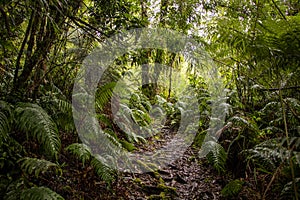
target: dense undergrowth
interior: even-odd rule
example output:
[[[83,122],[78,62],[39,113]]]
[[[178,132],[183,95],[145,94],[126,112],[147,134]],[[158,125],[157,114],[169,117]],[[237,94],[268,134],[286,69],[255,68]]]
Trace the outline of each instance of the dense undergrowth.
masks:
[[[104,199],[119,193],[112,188],[125,175],[106,164],[107,155],[95,154],[93,147],[82,142],[75,128],[72,112],[72,90],[76,75],[86,55],[105,38],[123,29],[145,27],[150,24],[170,28],[184,33],[188,33],[201,43],[218,67],[220,76],[225,85],[226,98],[223,104],[226,116],[224,125],[213,133],[209,142],[203,138],[210,132],[210,124],[216,119],[212,117],[212,105],[220,100],[213,98],[206,77],[203,77],[203,68],[192,64],[182,55],[175,54],[162,49],[149,49],[130,52],[117,59],[106,71],[99,83],[95,96],[96,119],[102,129],[101,133],[120,149],[131,152],[147,150],[156,147],[156,142],[163,140],[162,129],[176,133],[187,108],[186,103],[177,98],[173,87],[172,70],[166,72],[156,67],[141,72],[141,79],[155,79],[155,75],[165,76],[170,83],[169,87],[149,84],[134,90],[130,98],[116,105],[112,101],[113,92],[118,81],[129,71],[137,68],[146,63],[158,63],[169,65],[174,69],[188,68],[186,72],[186,84],[194,89],[199,106],[199,128],[192,144],[193,148],[197,149],[200,158],[203,149],[209,149],[206,159],[223,181],[219,199],[238,199],[243,195],[255,199],[299,199],[300,185],[300,87],[299,79],[300,31],[299,4],[295,1],[185,1],[172,1],[164,0],[159,3],[159,14],[155,15],[146,1],[45,1],[13,1],[0,1],[1,21],[0,58],[0,199],[66,199],[70,198],[87,199],[95,197],[98,191],[79,193],[91,182],[99,187]],[[166,186],[161,179],[157,166],[151,166],[153,176],[158,179],[160,192],[156,198],[169,199],[163,195],[176,193],[176,188]],[[198,34],[200,27],[194,24],[199,23],[204,26],[204,35],[201,39]],[[135,123],[145,135],[139,135],[130,124]],[[203,9],[203,17],[196,8]],[[113,109],[120,109],[119,113],[112,113]],[[153,15],[152,21],[148,20],[149,15]],[[83,187],[75,190],[76,184]],[[185,182],[181,177],[179,181]]]

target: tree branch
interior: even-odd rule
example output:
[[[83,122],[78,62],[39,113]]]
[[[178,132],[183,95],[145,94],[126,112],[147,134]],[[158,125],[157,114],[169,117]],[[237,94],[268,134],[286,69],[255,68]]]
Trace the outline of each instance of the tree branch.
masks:
[[[32,26],[33,19],[35,15],[35,11],[33,10],[31,14],[31,16],[29,20],[29,21],[25,34],[20,50],[18,54],[18,56],[16,62],[16,67],[14,75],[13,84],[15,89],[17,87],[16,82],[17,84],[18,75],[20,66],[20,62],[25,46],[29,35],[31,30]]]
[[[4,22],[9,36],[10,34],[11,36],[11,33],[8,18],[7,20],[7,16],[3,8],[1,7],[0,6],[0,11],[4,19]]]

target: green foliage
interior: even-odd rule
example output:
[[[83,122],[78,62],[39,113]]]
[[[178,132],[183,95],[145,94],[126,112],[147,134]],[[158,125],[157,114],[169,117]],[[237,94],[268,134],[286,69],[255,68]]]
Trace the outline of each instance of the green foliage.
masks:
[[[48,114],[39,106],[35,104],[29,103],[19,103],[16,109],[16,119],[17,127],[22,131],[26,133],[36,139],[42,146],[45,150],[52,158],[57,159],[61,144],[56,125]]]
[[[58,96],[60,94],[48,92],[46,96],[41,97],[39,100],[39,104],[42,108],[46,110],[58,127],[60,131],[61,130],[68,132],[73,132],[75,129],[75,127],[72,114],[72,107],[71,103],[67,100]]]
[[[203,131],[198,133],[197,133],[194,139],[194,140],[193,144],[198,147],[200,148],[202,145],[204,140],[207,133],[207,131]]]
[[[99,156],[96,157],[91,160],[91,164],[94,168],[97,175],[109,185],[115,180],[116,173],[115,172],[115,171],[106,165],[103,158]]]
[[[0,110],[0,147],[2,147],[2,145],[8,142],[9,134],[11,127],[12,120],[10,115],[11,113],[9,105],[5,102],[1,101],[0,104],[1,105]]]
[[[83,60],[98,43],[121,30],[147,26],[171,28],[199,41],[206,40],[205,47],[220,70],[219,74],[224,77],[226,86],[232,93],[228,101],[233,109],[227,121],[233,123],[232,127],[221,133],[220,142],[222,146],[214,142],[203,143],[204,131],[196,136],[194,143],[209,150],[208,159],[219,173],[226,171],[225,162],[237,165],[248,161],[247,174],[253,172],[252,167],[263,173],[271,174],[277,171],[276,177],[284,177],[282,194],[288,194],[288,198],[293,198],[293,182],[299,183],[299,172],[300,95],[299,90],[300,80],[299,65],[300,45],[300,20],[299,16],[300,6],[297,0],[282,1],[274,0],[248,0],[158,1],[151,5],[146,1],[119,1],[115,0],[85,1],[49,1],[7,0],[0,3],[0,49],[0,99],[8,102],[0,101],[0,176],[12,179],[21,174],[17,161],[21,162],[21,169],[25,174],[40,176],[50,167],[57,168],[46,160],[23,157],[32,156],[31,145],[37,142],[44,150],[43,154],[57,160],[61,144],[58,132],[75,132],[72,115],[72,107],[70,100],[73,84]],[[159,63],[170,66],[175,69],[190,68],[187,73],[188,81],[197,91],[200,115],[200,130],[206,130],[211,120],[210,96],[205,77],[201,77],[203,67],[193,67],[191,63],[176,60],[168,50],[147,49],[137,52],[129,52],[117,59],[101,78],[100,86],[96,92],[95,104],[98,119],[105,135],[114,145],[132,151],[136,142],[146,141],[140,132],[153,136],[166,124],[172,129],[180,124],[182,115],[186,117],[187,107],[175,97],[176,91],[170,91],[169,97],[166,101],[166,89],[149,84],[147,95],[152,95],[149,99],[141,92],[136,91],[127,102],[120,102],[121,112],[116,115],[120,128],[114,125],[108,105],[111,99],[117,79],[123,76],[127,70],[145,63]],[[105,160],[97,160],[91,155],[91,151],[86,145],[74,143],[65,149],[80,159],[83,164],[92,163],[98,175],[109,183],[111,179],[111,170],[105,164]],[[50,197],[34,194],[39,192],[49,193],[48,189],[35,187],[24,192],[26,180],[20,180],[15,199],[20,199],[20,195],[25,199],[52,199]],[[239,183],[236,179],[224,188],[223,196],[233,197],[238,194]],[[159,68],[152,68],[147,73],[149,81],[155,81],[155,75],[165,73]],[[154,116],[167,116],[167,123],[155,127],[160,118]],[[295,169],[295,173],[286,174],[285,169]],[[78,141],[77,137],[72,134],[71,138],[62,138]],[[13,189],[7,189],[7,194],[12,194]],[[140,74],[139,80],[146,78]],[[160,106],[153,109],[154,103]],[[21,101],[34,103],[16,103]],[[23,148],[17,141],[23,142]],[[22,137],[24,132],[28,138]],[[28,142],[32,137],[34,142]],[[154,94],[158,94],[153,100]]]
[[[149,118],[149,114],[137,109],[132,109],[128,106],[124,104],[120,104],[120,111],[116,114],[117,120],[118,118],[118,123],[120,127],[124,132],[126,134],[126,138],[129,142],[133,143],[135,142],[137,143],[141,141],[143,142],[146,140],[141,136],[137,135],[136,133],[139,129],[140,128],[149,133],[153,130],[146,126],[142,126],[143,123],[148,124],[144,121],[145,117]],[[141,122],[140,124],[137,122]]]
[[[294,185],[293,181],[289,181],[291,182],[286,183],[283,188],[281,192],[281,195],[282,199],[292,199],[294,196],[294,188],[293,184]],[[296,178],[295,181],[296,186],[297,184],[297,192],[300,193],[300,178]]]
[[[236,180],[231,181],[222,189],[221,193],[223,197],[228,198],[233,198],[237,196],[240,192],[242,189],[244,182],[240,180],[236,179]]]
[[[130,152],[137,149],[136,148],[134,145],[135,144],[130,143],[125,140],[121,140],[120,143],[121,143],[123,148],[124,148]]]
[[[286,162],[286,164],[291,157],[294,162],[294,164],[300,167],[299,153],[300,145],[300,138],[296,137],[292,137],[294,138],[289,138],[289,144],[287,144],[287,142],[286,138],[281,138],[271,139],[261,143],[257,145],[253,148],[245,151],[248,155],[247,159],[250,160],[262,170],[266,172],[273,173],[276,168],[281,164],[285,162]],[[294,150],[290,152],[289,148],[292,146]]]
[[[58,166],[56,164],[46,160],[42,159],[25,157],[18,161],[20,164],[21,162],[21,168],[23,172],[30,175],[33,174],[37,177],[39,177],[40,173],[45,173],[50,168],[58,168]]]
[[[109,128],[112,128],[112,123],[109,117],[110,116],[108,116],[104,114],[97,114],[97,116],[96,116],[100,123]]]
[[[227,159],[227,154],[223,147],[218,143],[214,141],[207,141],[209,142],[205,142],[202,146],[202,151],[207,152],[208,152],[207,156],[206,156],[210,164],[212,164],[214,168],[219,172],[217,173],[221,173],[225,172],[226,168],[225,167]],[[201,152],[200,153],[201,155]]]
[[[83,164],[83,165],[88,162],[89,162],[92,156],[91,153],[91,149],[86,145],[84,144],[74,143],[65,148],[65,150],[71,153],[81,160],[81,161]]]
[[[86,145],[84,144],[74,143],[70,145],[69,145],[65,150],[76,156],[83,164],[83,165],[86,163],[90,163],[91,165],[94,169],[97,175],[109,185],[115,180],[115,171],[106,165],[104,160],[102,157],[95,155],[98,157],[97,158],[91,153],[91,149]]]
[[[103,110],[109,101],[110,102],[113,92],[113,90],[116,85],[116,83],[114,82],[110,82],[98,88],[96,92],[95,99],[96,107],[99,111],[103,111]]]
[[[32,187],[32,188],[24,190],[21,194],[20,197],[21,200],[29,200],[27,199],[34,200],[42,200],[40,199],[47,200],[64,200],[64,198],[55,192],[50,189],[46,187]]]

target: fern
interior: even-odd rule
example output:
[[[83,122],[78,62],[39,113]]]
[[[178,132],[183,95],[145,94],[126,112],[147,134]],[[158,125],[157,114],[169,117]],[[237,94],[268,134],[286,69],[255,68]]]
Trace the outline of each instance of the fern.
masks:
[[[232,117],[228,120],[228,121],[232,122],[234,125],[239,126],[243,128],[249,128],[250,130],[254,130],[258,131],[258,128],[255,122],[249,119],[239,116],[234,116]]]
[[[132,143],[141,141],[143,142],[146,140],[141,136],[139,136],[134,133],[139,130],[139,126],[136,124],[135,124],[133,119],[137,120],[138,122],[137,115],[137,109],[133,109],[129,108],[126,104],[120,104],[120,111],[116,114],[115,121],[118,123],[119,127],[123,130],[126,135],[127,140]],[[138,117],[142,117],[144,116],[140,116]],[[139,113],[142,112],[141,110]]]
[[[32,188],[24,190],[21,194],[20,197],[21,200],[29,200],[27,199],[34,200],[64,200],[64,198],[55,192],[50,189],[46,187],[32,187]]]
[[[51,116],[60,129],[62,129],[67,132],[74,131],[75,129],[72,112],[72,106],[68,101],[57,98],[57,97],[48,96],[41,99],[41,105]]]
[[[208,141],[203,144],[201,149],[202,149],[199,153],[201,158],[201,153],[208,152],[206,156],[210,164],[214,165],[213,166],[218,172],[219,173],[225,172],[225,167],[227,158],[227,154],[223,147],[218,143],[214,141]]]
[[[39,106],[35,104],[27,103],[20,103],[16,109],[16,120],[17,126],[20,130],[25,132],[35,138],[44,148],[47,153],[53,158],[57,159],[61,144],[56,125],[52,120],[50,116]]]
[[[90,161],[91,157],[91,149],[86,145],[84,144],[74,143],[65,148],[65,150],[75,155],[80,159],[83,164],[83,166],[86,162]]]
[[[221,193],[223,197],[228,198],[232,198],[239,194],[243,186],[243,181],[236,179],[238,180],[234,180],[230,182],[222,189]]]
[[[26,179],[24,179],[23,177],[12,181],[6,185],[6,192],[4,189],[4,194],[5,194],[3,198],[5,200],[20,200],[20,196],[22,192],[26,187],[25,185]]]
[[[13,112],[12,114],[11,105],[10,104],[4,101],[1,101],[0,99],[0,111],[4,113],[4,114],[8,116],[12,116]]]
[[[99,177],[109,185],[115,180],[115,174],[114,170],[107,166],[104,161],[102,157],[98,156],[96,157],[98,158],[93,158],[91,162],[92,167],[93,166],[96,173]]]
[[[257,145],[254,148],[244,151],[247,152],[249,156],[248,155],[247,160],[250,160],[257,164],[262,170],[266,171],[270,171],[268,172],[275,170],[278,165],[288,156],[286,149],[282,149],[278,143],[279,142],[275,139],[271,139],[261,143]]]
[[[107,115],[103,114],[97,114],[96,117],[100,122],[102,124],[110,128],[112,128],[112,124],[110,119]]]
[[[151,121],[151,119],[148,113],[144,112],[141,110],[136,109],[132,109],[132,114],[131,116],[135,123],[141,126],[146,126],[150,125]]]
[[[3,101],[0,101],[0,147],[4,144],[8,142],[10,129],[11,129],[11,122],[12,114],[11,109],[9,104]]]
[[[118,138],[115,132],[112,130],[108,128],[106,129],[101,133],[103,134],[107,137],[114,146],[118,148],[121,148],[121,143],[120,143]]]
[[[281,192],[281,197],[287,199],[291,199],[293,198],[295,194],[294,191],[295,193],[293,186],[293,181],[291,181],[286,184],[284,186]],[[298,191],[296,192],[300,193],[300,178],[296,178],[295,181],[295,182],[297,186]]]
[[[98,109],[98,110],[102,111],[107,103],[109,102],[112,96],[114,87],[116,86],[116,83],[114,82],[110,82],[99,88],[98,89],[96,92],[96,98],[95,96],[96,106]]]
[[[59,167],[55,164],[49,161],[43,159],[31,158],[27,157],[20,160],[19,161],[21,164],[21,168],[23,172],[29,174],[29,175],[33,174],[37,177],[42,173],[46,172],[49,168],[57,168]]]
[[[286,144],[286,138],[277,138],[268,140],[257,145],[254,148],[250,149],[244,151],[244,153],[248,154],[247,160],[250,160],[261,168],[262,170],[271,172],[275,170],[279,165],[280,164],[287,161],[288,160],[290,156],[295,159],[294,160],[295,164],[300,165],[299,158],[299,153],[300,152],[296,151],[300,146],[300,139],[297,137],[291,137],[289,140],[289,144]],[[295,150],[291,152],[288,150],[288,146],[292,146]]]

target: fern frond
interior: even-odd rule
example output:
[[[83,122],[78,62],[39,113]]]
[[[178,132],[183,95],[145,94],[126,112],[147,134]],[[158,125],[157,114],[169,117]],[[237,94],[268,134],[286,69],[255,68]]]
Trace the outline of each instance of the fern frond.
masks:
[[[291,106],[295,109],[298,110],[300,109],[300,101],[298,99],[292,98],[285,98],[284,101],[285,101]]]
[[[112,128],[112,124],[111,121],[107,115],[103,114],[97,114],[96,117],[99,121],[101,123],[110,128]]]
[[[61,144],[56,125],[46,111],[39,106],[35,104],[27,103],[21,103],[17,105],[16,112],[16,118],[17,126],[20,130],[25,132],[33,137],[37,139],[37,140],[43,147],[48,154],[53,158],[57,159],[58,153],[60,149]]]
[[[294,195],[295,195],[295,191],[293,185],[293,181],[291,181],[284,185],[284,186],[281,192],[281,197],[283,197],[285,199],[293,199]],[[300,193],[300,178],[296,178],[295,181],[295,183],[297,186],[298,191],[296,192]]]
[[[258,131],[258,129],[257,124],[253,121],[249,119],[239,116],[235,116],[231,117],[228,121],[229,121],[233,123],[233,125],[239,126],[243,128],[249,128],[249,129]]]
[[[104,181],[108,184],[110,185],[115,179],[115,174],[114,170],[107,166],[103,160],[99,155],[97,158],[93,158],[91,162],[91,164],[94,168],[97,175]]]
[[[42,98],[40,104],[49,114],[53,119],[60,129],[62,129],[67,132],[69,132],[75,130],[75,127],[73,119],[72,106],[68,101],[60,99],[56,97],[48,96],[46,96]]]
[[[54,102],[55,102],[57,109],[55,114],[54,112],[54,119],[56,123],[57,123],[59,127],[63,128],[63,130],[68,131],[74,131],[75,129],[72,110],[72,104],[67,101],[59,99],[55,99]]]
[[[222,189],[221,193],[223,197],[228,198],[232,198],[239,194],[243,186],[243,184],[244,182],[240,180],[236,179],[237,180],[234,180],[230,182]]]
[[[4,144],[8,142],[9,136],[9,131],[11,126],[9,117],[6,114],[0,110],[0,147]]]
[[[141,126],[147,126],[151,123],[151,119],[148,113],[144,112],[141,110],[136,109],[132,109],[132,114],[131,116],[135,123]]]
[[[88,161],[91,159],[91,149],[86,145],[84,144],[74,143],[65,148],[65,150],[73,154],[80,159],[83,164],[83,165]]]
[[[20,200],[20,196],[25,187],[25,178],[21,178],[14,180],[9,183],[6,187],[5,195],[4,195],[3,199],[6,200]]]
[[[40,173],[44,173],[50,168],[58,168],[58,166],[54,163],[51,162],[43,159],[33,158],[25,157],[27,158],[19,159],[21,160],[17,161],[21,163],[21,168],[23,172],[29,174],[29,175],[33,174],[37,177],[38,177]]]
[[[118,139],[116,134],[113,130],[109,129],[105,129],[102,133],[104,134],[115,147],[121,148],[121,144]]]
[[[268,103],[260,110],[260,113],[268,113],[271,112],[269,111],[274,112],[274,110],[278,110],[280,107],[280,102],[273,101]]]
[[[261,143],[257,145],[253,148],[245,151],[248,155],[247,159],[252,161],[257,165],[263,169],[267,171],[272,171],[276,169],[279,164],[285,161],[289,158],[289,154],[290,154],[287,148],[281,145],[280,142],[281,138],[276,138],[278,139],[271,139]]]
[[[32,188],[24,190],[21,194],[20,199],[23,200],[59,200],[64,200],[64,198],[60,195],[50,189],[46,187],[32,187]]]
[[[218,143],[214,141],[208,141],[203,144],[201,148],[202,150],[208,152],[207,156],[206,156],[210,164],[214,165],[213,166],[218,172],[219,173],[225,172],[225,167],[227,158],[227,154],[224,148]],[[201,155],[201,152],[200,153]]]
[[[8,116],[12,116],[13,112],[12,113],[12,108],[11,108],[12,106],[8,103],[4,101],[1,101],[0,99],[0,111],[4,113],[4,114]]]
[[[105,84],[106,85],[100,87],[96,92],[96,96],[95,98],[96,104],[96,106],[101,112],[105,106],[110,100],[112,96],[114,87],[116,86],[116,82],[112,82]]]

